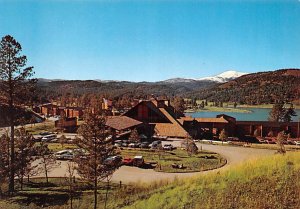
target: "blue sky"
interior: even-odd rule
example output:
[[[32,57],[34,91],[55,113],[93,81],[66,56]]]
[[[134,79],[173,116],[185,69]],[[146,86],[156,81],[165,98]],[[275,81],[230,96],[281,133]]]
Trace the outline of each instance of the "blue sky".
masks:
[[[36,77],[71,79],[99,79],[141,81],[154,81],[177,77],[196,78],[214,75],[227,70],[235,70],[243,72],[252,72],[274,70],[282,68],[300,68],[300,0],[266,1],[224,1],[86,1],[37,1],[6,1],[0,0],[0,37],[9,34],[15,37],[22,45],[24,54],[28,56],[28,64],[35,67]]]

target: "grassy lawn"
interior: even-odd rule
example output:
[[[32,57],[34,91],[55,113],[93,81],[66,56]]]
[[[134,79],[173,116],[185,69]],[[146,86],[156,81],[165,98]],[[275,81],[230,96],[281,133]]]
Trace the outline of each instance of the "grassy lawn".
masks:
[[[73,144],[64,144],[64,146],[63,146],[59,143],[48,143],[48,147],[52,152],[56,152],[67,149],[74,149],[79,148],[75,145]]]
[[[209,170],[217,168],[222,166],[226,164],[226,160],[219,155],[219,154],[207,151],[202,151],[195,155],[189,156],[185,150],[178,149],[171,151],[162,151],[158,152],[153,150],[143,150],[135,149],[128,150],[130,149],[121,150],[121,155],[125,158],[132,158],[137,155],[142,155],[146,162],[157,162],[157,166],[156,166],[155,170],[161,172],[195,172]],[[178,165],[182,165],[185,167],[182,169],[176,168],[172,168],[172,164],[175,163]]]
[[[57,130],[56,129],[54,125],[54,122],[52,121],[45,121],[41,123],[31,124],[33,125],[28,125],[26,126],[26,130],[30,132],[32,134],[39,134],[41,132],[45,132],[45,131],[49,132],[53,132]]]

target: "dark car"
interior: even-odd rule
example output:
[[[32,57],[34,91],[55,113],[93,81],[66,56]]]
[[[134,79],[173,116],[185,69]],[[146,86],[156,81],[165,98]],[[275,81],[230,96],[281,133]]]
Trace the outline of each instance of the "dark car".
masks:
[[[140,148],[149,148],[149,143],[147,142],[142,142],[140,146]]]
[[[109,158],[105,159],[103,163],[106,165],[111,165],[111,166],[115,165],[113,166],[117,165],[121,165],[122,161],[122,157],[120,156],[110,156],[112,157],[107,157]]]

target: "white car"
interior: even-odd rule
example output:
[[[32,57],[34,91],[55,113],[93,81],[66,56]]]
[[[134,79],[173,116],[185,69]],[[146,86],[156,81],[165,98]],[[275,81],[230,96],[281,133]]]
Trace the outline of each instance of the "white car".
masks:
[[[63,151],[59,151],[55,153],[55,157],[59,160],[72,160],[74,157],[73,151],[71,150],[61,150]]]
[[[43,137],[42,137],[41,141],[44,142],[48,142],[54,139],[56,139],[57,135],[55,134],[49,134],[51,135],[47,135]]]
[[[300,141],[294,141],[294,142],[296,146],[300,146]]]

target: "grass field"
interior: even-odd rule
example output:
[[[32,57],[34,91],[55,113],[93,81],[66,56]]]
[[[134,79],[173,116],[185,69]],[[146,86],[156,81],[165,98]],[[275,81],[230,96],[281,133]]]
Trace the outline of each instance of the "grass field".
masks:
[[[157,152],[149,150],[140,150],[138,149],[132,150],[125,149],[121,151],[121,155],[125,158],[132,158],[137,155],[142,155],[146,162],[157,162],[157,166],[155,169],[156,171],[165,172],[194,172],[214,169],[222,166],[226,164],[226,160],[218,154],[204,150],[195,155],[189,156],[185,150],[178,149],[171,151],[163,151]],[[183,165],[185,169],[173,168],[171,165],[175,163],[178,165]]]
[[[300,208],[300,153],[290,153],[284,156],[278,155],[259,160],[251,161],[240,166],[233,168],[226,172],[218,174],[179,181],[168,186],[164,187],[163,191],[152,194],[146,198],[138,200],[126,208],[179,208],[220,208],[224,209],[239,208],[251,208],[255,209],[264,208]]]
[[[45,132],[45,131],[49,132],[53,132],[57,130],[56,129],[54,125],[54,122],[52,121],[45,121],[41,123],[32,124],[30,125],[26,125],[26,130],[30,132],[32,134],[39,134],[41,132]]]

